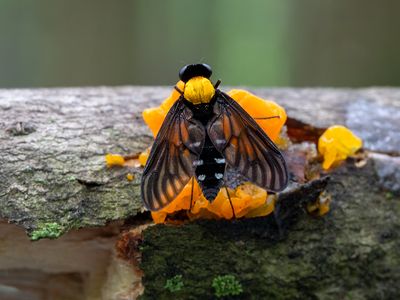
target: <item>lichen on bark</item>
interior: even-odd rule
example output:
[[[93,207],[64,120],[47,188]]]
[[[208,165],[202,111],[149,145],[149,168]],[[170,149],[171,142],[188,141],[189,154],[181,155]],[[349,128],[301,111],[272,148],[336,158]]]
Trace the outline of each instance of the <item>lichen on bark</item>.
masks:
[[[103,225],[108,222],[133,216],[142,209],[139,193],[140,167],[106,169],[103,156],[109,152],[124,154],[139,153],[148,147],[153,138],[141,119],[141,111],[149,105],[144,99],[161,99],[164,92],[157,89],[123,88],[78,88],[73,89],[0,90],[0,218],[24,227],[33,238],[49,237],[43,230],[44,224],[52,224],[58,228],[57,235],[62,234],[72,228]],[[125,176],[128,172],[135,175],[134,181],[128,181]],[[53,237],[57,236],[48,232]]]

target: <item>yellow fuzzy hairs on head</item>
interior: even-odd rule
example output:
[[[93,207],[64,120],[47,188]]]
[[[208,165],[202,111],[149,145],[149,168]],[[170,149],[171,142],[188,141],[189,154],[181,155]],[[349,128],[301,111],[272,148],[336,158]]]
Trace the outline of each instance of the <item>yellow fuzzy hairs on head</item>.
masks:
[[[186,82],[184,90],[184,98],[194,104],[209,103],[213,97],[215,93],[215,89],[213,85],[210,80],[206,78],[201,76],[197,76],[192,78]]]

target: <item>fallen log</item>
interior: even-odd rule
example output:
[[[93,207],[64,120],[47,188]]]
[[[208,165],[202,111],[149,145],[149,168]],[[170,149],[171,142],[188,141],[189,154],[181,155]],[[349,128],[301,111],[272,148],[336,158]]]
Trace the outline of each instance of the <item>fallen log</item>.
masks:
[[[323,181],[323,189],[300,190],[280,198],[281,212],[259,219],[232,222],[218,221],[203,221],[175,227],[159,225],[144,230],[142,249],[145,293],[144,299],[158,294],[161,298],[214,297],[211,279],[219,275],[234,274],[243,286],[242,296],[246,298],[262,295],[281,298],[398,298],[399,267],[399,169],[392,166],[399,164],[400,140],[400,89],[372,88],[368,89],[253,89],[254,93],[264,98],[273,99],[285,107],[289,115],[288,134],[294,140],[314,141],[325,128],[334,124],[345,124],[364,140],[366,150],[373,152],[363,168],[355,167],[352,161],[330,174],[331,181]],[[0,219],[23,227],[32,239],[56,238],[68,231],[84,227],[101,226],[113,221],[133,220],[143,211],[139,195],[139,185],[142,168],[137,164],[122,168],[105,168],[104,157],[105,153],[134,154],[145,150],[152,142],[152,136],[140,117],[143,109],[157,105],[169,94],[171,88],[139,87],[41,89],[31,90],[0,90]],[[331,212],[324,218],[313,218],[306,213],[307,193],[318,192],[327,189],[332,195]],[[184,289],[174,294],[164,288],[167,278],[182,274]],[[132,181],[125,179],[128,173],[135,175]],[[287,202],[296,204],[286,208]]]

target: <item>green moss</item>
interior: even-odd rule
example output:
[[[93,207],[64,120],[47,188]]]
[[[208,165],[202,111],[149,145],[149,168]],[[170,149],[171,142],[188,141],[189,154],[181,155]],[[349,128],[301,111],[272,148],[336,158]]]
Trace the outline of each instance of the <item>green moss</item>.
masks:
[[[225,275],[223,276],[218,276],[213,279],[212,287],[215,289],[215,294],[217,297],[234,296],[240,295],[243,291],[241,283],[236,279],[234,275]]]
[[[180,291],[183,288],[184,284],[182,280],[182,275],[177,275],[167,280],[165,286],[163,287],[173,293],[176,292]]]
[[[35,241],[44,238],[55,239],[59,237],[64,231],[63,227],[59,224],[54,222],[50,223],[45,223],[38,226],[38,228],[31,233],[31,240]]]
[[[72,182],[75,181],[76,181],[76,177],[71,175],[72,176],[68,176],[67,179],[67,180]]]
[[[386,198],[390,200],[390,198],[391,200],[394,196],[392,192],[386,192],[385,195]]]

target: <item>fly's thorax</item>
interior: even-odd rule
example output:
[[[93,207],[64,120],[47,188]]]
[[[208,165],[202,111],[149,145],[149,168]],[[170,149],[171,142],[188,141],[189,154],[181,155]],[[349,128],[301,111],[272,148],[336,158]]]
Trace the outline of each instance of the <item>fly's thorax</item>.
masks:
[[[209,103],[215,95],[215,89],[213,85],[210,80],[202,76],[196,76],[187,81],[184,88],[184,98],[188,101],[195,105]]]
[[[189,108],[192,114],[192,118],[197,120],[201,122],[204,126],[206,126],[210,120],[214,118],[215,114],[215,97],[214,97],[209,101],[211,102],[207,103],[194,104],[190,102],[185,100],[184,102],[185,106]]]

